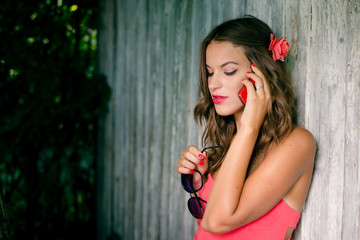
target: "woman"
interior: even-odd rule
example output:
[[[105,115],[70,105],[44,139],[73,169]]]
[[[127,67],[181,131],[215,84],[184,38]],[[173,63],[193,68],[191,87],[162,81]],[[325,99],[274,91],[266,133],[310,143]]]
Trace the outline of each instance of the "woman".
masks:
[[[177,170],[183,176],[191,176],[191,187],[196,191],[201,188],[194,199],[205,209],[194,239],[289,239],[300,218],[300,213],[306,199],[312,176],[316,143],[310,132],[294,124],[294,109],[293,92],[288,82],[286,66],[284,61],[289,45],[283,38],[276,39],[271,30],[266,24],[251,15],[246,17],[228,21],[214,28],[203,41],[200,50],[200,68],[199,101],[194,109],[195,118],[199,124],[206,123],[203,138],[203,145],[222,145],[203,152],[194,146],[189,146],[181,155],[178,161]],[[243,94],[247,89],[247,97]]]

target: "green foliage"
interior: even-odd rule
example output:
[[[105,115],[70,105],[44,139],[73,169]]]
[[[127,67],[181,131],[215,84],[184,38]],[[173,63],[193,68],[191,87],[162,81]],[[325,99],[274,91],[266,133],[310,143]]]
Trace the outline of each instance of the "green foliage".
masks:
[[[104,77],[97,75],[95,69],[98,1],[45,0],[23,1],[3,0],[0,9],[0,35],[2,40],[0,46],[0,178],[2,183],[10,221],[10,228],[14,239],[94,239],[96,235],[95,228],[95,179],[96,145],[99,114],[105,110],[110,94],[110,90]]]

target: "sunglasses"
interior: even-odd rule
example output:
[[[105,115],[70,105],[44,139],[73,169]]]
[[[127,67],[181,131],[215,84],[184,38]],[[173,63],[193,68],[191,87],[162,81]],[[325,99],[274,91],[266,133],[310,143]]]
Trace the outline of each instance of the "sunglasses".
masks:
[[[194,170],[194,174],[181,174],[181,183],[184,190],[190,193],[191,198],[187,201],[188,208],[193,217],[198,219],[202,219],[204,214],[205,207],[207,202],[199,197],[197,196],[196,192],[200,190],[203,186],[203,179],[201,174],[198,170]],[[195,175],[195,174],[199,174],[201,181],[201,185],[196,187],[194,187],[193,183],[193,179]],[[215,148],[224,147],[221,145],[217,146],[213,146],[207,147],[201,150],[201,153],[208,149]],[[194,196],[191,195],[193,194]]]

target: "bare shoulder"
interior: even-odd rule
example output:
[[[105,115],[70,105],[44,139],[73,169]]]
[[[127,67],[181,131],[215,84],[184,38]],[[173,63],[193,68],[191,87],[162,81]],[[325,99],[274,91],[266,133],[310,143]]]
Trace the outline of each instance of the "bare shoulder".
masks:
[[[316,150],[316,142],[311,132],[304,128],[298,127],[297,125],[289,135],[288,137],[284,139],[284,143],[287,144],[296,144],[296,146],[303,149],[304,150],[312,151],[312,152]]]
[[[311,132],[304,128],[298,127],[298,126],[293,129],[293,130],[279,145],[279,147],[283,150],[287,149],[287,151],[292,153],[292,155],[299,156],[298,160],[308,162],[313,162],[315,153],[316,151],[316,142]]]
[[[297,162],[302,165],[306,162],[310,163],[313,162],[316,150],[316,143],[315,139],[311,133],[311,132],[303,128],[297,126],[291,131],[292,132],[277,144],[270,147],[268,157],[274,161],[278,161],[281,160],[288,163],[293,163]],[[292,159],[292,162],[287,160]]]

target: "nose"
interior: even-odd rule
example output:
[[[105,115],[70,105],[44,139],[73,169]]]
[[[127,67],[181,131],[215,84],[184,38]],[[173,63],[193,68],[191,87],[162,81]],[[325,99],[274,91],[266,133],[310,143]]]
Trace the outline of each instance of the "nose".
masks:
[[[217,74],[214,73],[213,76],[209,77],[208,78],[208,85],[210,92],[213,92],[219,88],[221,88],[222,84],[221,83],[221,77]]]

